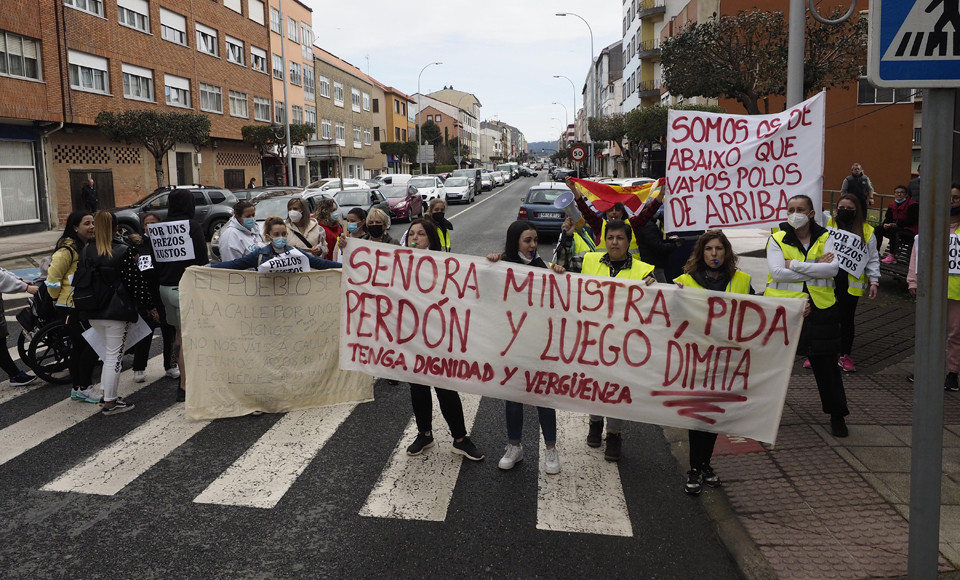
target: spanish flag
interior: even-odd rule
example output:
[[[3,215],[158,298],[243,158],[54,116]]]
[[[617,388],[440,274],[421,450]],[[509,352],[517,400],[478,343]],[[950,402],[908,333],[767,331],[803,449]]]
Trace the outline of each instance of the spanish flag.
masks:
[[[626,187],[575,178],[569,178],[574,185],[596,209],[602,212],[621,202],[634,213],[638,212],[646,199],[657,191],[662,185],[664,180],[662,179],[639,186]]]

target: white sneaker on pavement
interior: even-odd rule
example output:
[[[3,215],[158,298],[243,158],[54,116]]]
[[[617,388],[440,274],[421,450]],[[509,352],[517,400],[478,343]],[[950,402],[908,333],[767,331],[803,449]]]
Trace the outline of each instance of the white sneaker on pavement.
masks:
[[[139,370],[135,370],[133,374],[134,376],[134,382],[138,383],[142,383],[145,382],[145,371]]]
[[[545,449],[545,455],[544,453],[545,463],[544,470],[546,474],[554,475],[560,473],[560,464],[558,451],[556,447]]]
[[[75,400],[91,403],[100,403],[102,398],[102,393],[98,387],[94,386],[88,386],[87,388],[78,390],[76,392],[76,396]]]
[[[523,455],[522,444],[515,445],[507,444],[504,455],[499,462],[498,467],[503,470],[510,470],[523,459]]]
[[[165,376],[169,378],[176,379],[180,378],[180,371],[177,367],[173,367],[165,371]]]

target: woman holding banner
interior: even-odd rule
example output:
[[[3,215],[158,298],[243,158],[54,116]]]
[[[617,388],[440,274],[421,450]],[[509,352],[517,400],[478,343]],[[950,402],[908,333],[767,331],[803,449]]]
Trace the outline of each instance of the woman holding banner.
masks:
[[[326,240],[324,230],[308,210],[306,203],[302,197],[296,196],[290,199],[287,204],[288,213],[285,222],[289,235],[289,245],[303,250],[314,256],[323,256],[327,253]]]
[[[768,277],[765,296],[805,298],[810,311],[804,321],[797,353],[807,355],[816,380],[823,411],[831,416],[831,433],[837,437],[847,437],[848,431],[844,417],[849,414],[840,368],[836,364],[840,346],[840,326],[834,279],[839,271],[839,265],[833,252],[827,251],[827,245],[830,235],[826,229],[815,222],[816,212],[812,201],[807,195],[797,195],[788,200],[788,221],[781,225],[781,230],[773,234],[767,244]]]
[[[258,228],[255,216],[255,206],[247,200],[240,200],[233,207],[233,217],[221,228],[218,244],[221,260],[232,260],[243,256],[262,244],[263,240]]]
[[[679,288],[690,287],[708,290],[747,294],[754,294],[749,275],[737,269],[738,258],[728,240],[721,230],[708,230],[699,237],[689,258],[684,267],[684,273],[673,280]],[[684,488],[685,494],[694,495],[701,493],[703,484],[713,487],[720,487],[722,483],[710,464],[717,437],[716,433],[694,430],[688,430],[690,470]]]
[[[474,461],[484,460],[485,455],[480,452],[467,435],[461,400],[457,392],[441,388],[434,387],[441,411],[454,439],[452,452]],[[432,433],[432,399],[429,386],[420,384],[410,383],[411,400],[417,424],[418,434],[415,440],[406,450],[408,456],[419,456],[424,450],[434,446],[435,442]],[[406,236],[406,245],[410,248],[443,251],[436,224],[430,218],[418,218],[411,223]]]
[[[839,260],[840,271],[835,278],[835,292],[839,309],[841,334],[840,357],[837,364],[845,372],[852,372],[856,370],[851,354],[855,331],[855,314],[859,298],[865,294],[869,300],[875,299],[878,293],[880,273],[879,267],[880,261],[877,240],[874,236],[874,228],[863,220],[864,209],[860,207],[859,197],[852,194],[844,194],[838,202],[835,214],[827,223],[828,229],[835,229],[839,235],[832,236],[835,254],[847,249],[853,263],[848,260]],[[857,276],[853,276],[861,266],[863,271]],[[852,237],[843,236],[842,232],[852,233]],[[855,259],[862,256],[860,262]]]
[[[286,222],[278,216],[274,216],[267,219],[264,225],[264,238],[267,244],[241,257],[234,260],[213,264],[212,267],[239,270],[255,269],[262,272],[299,272],[332,268],[340,268],[342,264],[310,255],[308,251],[288,244],[288,231]]]
[[[492,262],[501,261],[547,269],[547,265],[537,253],[538,245],[538,235],[534,226],[527,220],[517,220],[508,227],[504,252],[500,254],[491,254],[486,257]],[[523,459],[522,438],[523,416],[523,404],[512,401],[505,401],[506,418],[508,441],[504,455],[497,466],[503,470],[510,470]],[[555,409],[537,406],[537,412],[545,444],[544,471],[548,474],[558,474],[560,470],[559,454],[556,448],[557,432],[557,422]],[[566,270],[559,265],[553,265],[552,269],[559,274]]]

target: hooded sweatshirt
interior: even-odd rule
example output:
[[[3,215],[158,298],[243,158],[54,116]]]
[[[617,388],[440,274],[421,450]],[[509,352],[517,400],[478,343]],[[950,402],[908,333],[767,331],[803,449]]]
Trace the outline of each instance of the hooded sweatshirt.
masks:
[[[194,247],[195,258],[191,260],[185,260],[169,262],[157,262],[154,255],[153,261],[157,270],[159,285],[164,286],[177,286],[186,268],[193,265],[205,265],[209,262],[205,237],[199,224],[194,221],[195,211],[195,203],[193,195],[189,190],[182,190],[174,189],[169,195],[168,214],[164,222],[188,220],[190,227],[189,234]]]
[[[259,228],[255,226],[252,230],[245,228],[236,218],[232,218],[223,227],[220,232],[219,245],[220,254],[223,261],[230,261],[241,257],[257,249],[264,242]]]

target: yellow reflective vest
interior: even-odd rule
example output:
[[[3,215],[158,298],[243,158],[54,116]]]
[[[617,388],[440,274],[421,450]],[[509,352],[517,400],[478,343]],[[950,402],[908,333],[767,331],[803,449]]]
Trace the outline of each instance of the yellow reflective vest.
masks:
[[[447,252],[451,252],[451,234],[449,230],[445,232],[438,227],[436,230],[441,242],[441,247],[442,251]]]
[[[610,277],[610,272],[609,267],[599,261],[607,252],[599,252],[590,252],[584,255],[582,267],[582,274]],[[615,277],[620,278],[642,280],[653,274],[655,267],[636,258],[632,258],[629,262],[630,266],[620,271]]]
[[[732,293],[749,294],[751,277],[747,274],[738,270],[727,284],[725,291]],[[686,287],[703,288],[690,274],[684,274],[674,279],[675,282],[679,282]]]
[[[954,275],[948,275],[948,300],[960,300],[960,276]],[[960,227],[953,233],[960,235]]]
[[[855,296],[863,296],[870,283],[867,277],[866,271],[858,278],[853,277],[851,274],[847,273],[848,279],[848,294]],[[868,249],[874,234],[874,227],[864,222],[863,227],[864,238]],[[831,217],[826,226],[840,229],[836,224],[835,219]]]
[[[817,309],[824,309],[834,305],[836,301],[834,289],[835,283],[833,278],[818,278],[805,282],[778,282],[773,280],[772,275],[768,273],[765,296],[802,298],[808,295]],[[810,249],[805,256],[799,249],[792,245],[783,243],[786,232],[782,230],[772,235],[769,242],[779,244],[785,260],[795,260],[803,262],[814,263],[823,256],[826,242],[829,238],[829,232],[824,231],[822,235],[811,243]]]

